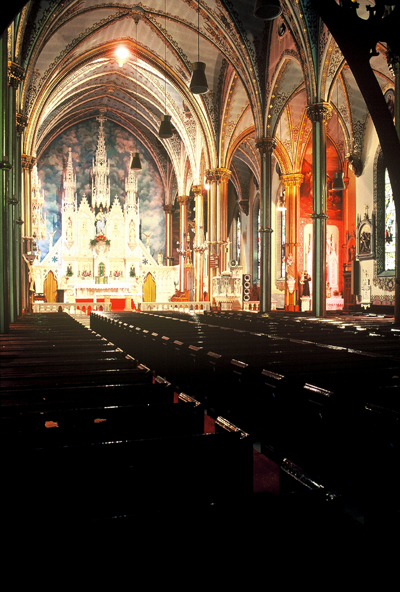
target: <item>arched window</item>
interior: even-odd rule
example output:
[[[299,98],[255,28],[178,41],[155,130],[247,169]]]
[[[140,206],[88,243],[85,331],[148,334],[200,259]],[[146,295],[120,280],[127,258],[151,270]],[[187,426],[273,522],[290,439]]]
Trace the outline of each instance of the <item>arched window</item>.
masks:
[[[396,232],[396,226],[395,207],[392,189],[387,169],[385,169],[385,181],[384,179],[385,187],[385,271],[395,271]]]
[[[260,281],[261,273],[261,237],[259,229],[261,225],[260,210],[260,198],[258,194],[253,202],[252,223],[252,241],[253,245],[252,248],[253,270],[253,283],[257,283]]]
[[[396,237],[395,208],[390,180],[387,169],[384,163],[383,154],[380,149],[375,157],[374,170],[374,211],[376,218],[376,258],[375,275],[379,278],[392,278],[395,274],[395,253]],[[384,285],[379,282],[380,287],[391,287]]]
[[[241,243],[241,222],[240,215],[238,215],[236,222],[236,257],[237,261],[240,261]]]
[[[279,242],[277,253],[279,258],[277,267],[278,273],[278,279],[285,278],[285,254],[286,232],[286,215],[285,194],[285,190],[281,189],[281,194],[279,198],[276,210],[277,214],[277,224],[278,234],[277,238]]]

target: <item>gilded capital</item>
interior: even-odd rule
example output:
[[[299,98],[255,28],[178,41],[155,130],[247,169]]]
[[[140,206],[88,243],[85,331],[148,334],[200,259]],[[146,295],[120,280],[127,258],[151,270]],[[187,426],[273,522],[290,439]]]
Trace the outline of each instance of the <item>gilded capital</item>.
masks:
[[[268,154],[266,153],[272,154],[273,150],[276,148],[277,142],[275,138],[269,137],[265,137],[261,138],[256,139],[256,146],[262,155],[263,154]]]
[[[28,120],[27,116],[22,113],[16,113],[16,129],[18,134],[22,134],[26,127],[27,126]]]
[[[25,154],[21,154],[21,164],[22,168],[28,170],[32,170],[36,162],[36,157]]]
[[[175,208],[174,208],[173,204],[166,204],[163,206],[164,212],[166,212],[167,214],[171,214],[173,213]]]
[[[223,168],[216,168],[214,169],[209,169],[205,171],[207,181],[212,182],[217,182],[218,184],[222,181],[228,181],[231,175],[231,171],[229,169]]]
[[[177,203],[181,206],[186,205],[188,205],[190,200],[189,196],[178,196],[176,199]]]
[[[304,175],[300,173],[295,173],[293,174],[286,174],[281,176],[281,179],[286,187],[300,187],[304,180]]]
[[[19,88],[18,87],[24,78],[25,74],[25,69],[18,64],[8,60],[8,85],[15,88]]]
[[[321,103],[317,103],[307,106],[306,111],[307,111],[307,115],[312,123],[314,123],[326,121],[331,118],[332,114],[332,107],[330,103],[322,102]]]
[[[200,195],[202,195],[203,191],[203,186],[201,185],[194,185],[193,187],[192,185],[193,194],[194,192],[195,196]]]

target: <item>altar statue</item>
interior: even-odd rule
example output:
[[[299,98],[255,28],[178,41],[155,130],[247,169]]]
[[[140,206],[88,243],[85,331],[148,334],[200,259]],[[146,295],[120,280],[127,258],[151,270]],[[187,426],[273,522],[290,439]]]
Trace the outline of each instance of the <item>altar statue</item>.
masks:
[[[97,234],[101,234],[104,233],[107,218],[105,212],[104,214],[103,210],[101,206],[100,209],[95,219],[96,231]]]

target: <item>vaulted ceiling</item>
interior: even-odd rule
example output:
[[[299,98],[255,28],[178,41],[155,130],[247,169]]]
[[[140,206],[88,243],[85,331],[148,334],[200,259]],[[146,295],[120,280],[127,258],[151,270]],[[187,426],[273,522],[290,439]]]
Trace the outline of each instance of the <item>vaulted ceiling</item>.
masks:
[[[15,50],[11,47],[9,59],[25,68],[25,78],[18,92],[19,111],[29,118],[22,145],[25,153],[38,157],[56,136],[75,123],[104,114],[134,135],[152,154],[162,176],[167,201],[172,198],[172,193],[185,194],[192,183],[202,183],[206,168],[226,167],[235,172],[231,179],[246,184],[250,173],[259,181],[259,160],[255,139],[266,135],[277,136],[286,154],[282,163],[288,172],[300,171],[311,129],[304,112],[307,104],[314,101],[331,101],[335,105],[330,130],[333,141],[342,146],[342,158],[362,142],[368,113],[351,72],[346,66],[338,48],[326,29],[318,30],[319,46],[315,51],[315,16],[308,0],[281,0],[283,14],[274,21],[263,21],[253,16],[254,0],[148,0],[144,2],[109,0],[36,0],[24,5],[14,25]],[[201,96],[190,93],[191,62],[205,61],[209,92]],[[392,82],[385,58],[385,47],[381,46],[373,66],[384,91]],[[174,133],[172,139],[160,140],[158,133],[161,116],[171,114]],[[366,1],[361,1],[359,11],[365,11]],[[118,57],[122,48],[126,56]]]

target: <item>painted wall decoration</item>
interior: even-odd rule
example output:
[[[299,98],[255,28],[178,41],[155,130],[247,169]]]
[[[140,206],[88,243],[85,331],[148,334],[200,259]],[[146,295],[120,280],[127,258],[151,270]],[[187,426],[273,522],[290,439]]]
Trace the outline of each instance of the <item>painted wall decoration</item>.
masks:
[[[49,252],[49,239],[54,245],[61,233],[61,220],[62,174],[67,160],[69,147],[71,148],[76,176],[78,205],[85,193],[90,204],[92,187],[91,172],[98,139],[99,125],[97,119],[93,118],[72,126],[59,135],[38,157],[38,172],[45,198],[44,211],[47,223],[46,238],[39,241],[42,258]],[[150,250],[155,257],[161,250],[165,254],[165,214],[163,209],[164,191],[161,179],[153,159],[148,151],[126,130],[112,121],[106,120],[104,124],[106,146],[110,169],[111,202],[118,196],[123,207],[124,203],[125,179],[128,174],[132,150],[139,151],[143,170],[137,175],[142,235],[145,233],[150,236]]]

